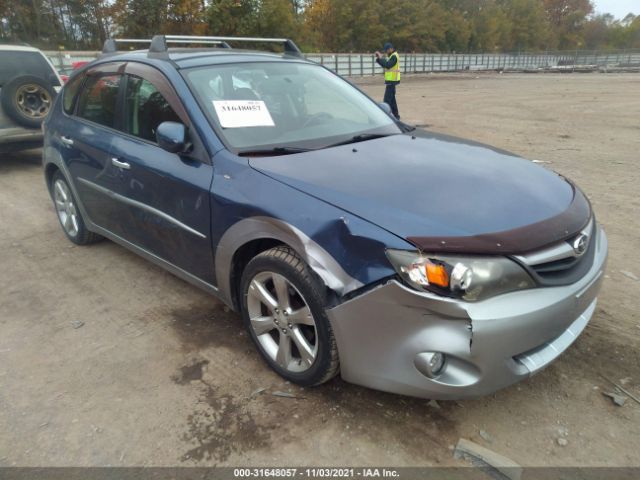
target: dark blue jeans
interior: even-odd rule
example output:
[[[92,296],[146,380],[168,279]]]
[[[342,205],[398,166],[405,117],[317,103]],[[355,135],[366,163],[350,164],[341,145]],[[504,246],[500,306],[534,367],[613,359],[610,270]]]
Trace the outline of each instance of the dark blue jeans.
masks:
[[[386,84],[385,92],[383,101],[389,105],[394,116],[398,119],[400,119],[400,117],[396,100],[396,84]]]

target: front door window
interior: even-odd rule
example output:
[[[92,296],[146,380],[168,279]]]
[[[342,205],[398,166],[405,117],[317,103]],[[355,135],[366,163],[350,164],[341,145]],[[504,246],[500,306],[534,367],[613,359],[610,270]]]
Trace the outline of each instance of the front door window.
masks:
[[[124,131],[127,133],[151,142],[156,142],[156,131],[158,126],[165,121],[182,122],[162,94],[158,91],[154,85],[148,81],[139,77],[133,76],[129,76],[127,83],[125,102],[125,112]]]

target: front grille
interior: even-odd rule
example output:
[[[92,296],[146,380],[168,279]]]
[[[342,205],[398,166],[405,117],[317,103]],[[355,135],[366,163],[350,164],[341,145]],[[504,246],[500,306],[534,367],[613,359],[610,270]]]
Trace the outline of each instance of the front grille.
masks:
[[[582,260],[584,256],[579,257],[570,257],[558,260],[548,262],[532,266],[531,268],[539,275],[552,275],[560,273],[572,268]]]
[[[540,285],[546,286],[567,285],[575,282],[584,276],[590,268],[593,262],[597,239],[595,237],[596,230],[595,221],[591,220],[584,229],[572,238],[540,251],[525,255],[516,256],[513,258],[522,265]],[[588,235],[589,243],[585,252],[580,255],[574,250],[573,243],[579,236],[584,234]]]

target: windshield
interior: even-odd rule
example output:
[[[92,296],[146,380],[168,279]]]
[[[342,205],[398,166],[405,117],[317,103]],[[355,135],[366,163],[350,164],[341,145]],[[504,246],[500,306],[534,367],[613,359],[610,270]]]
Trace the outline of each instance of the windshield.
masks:
[[[308,149],[322,148],[363,134],[382,135],[398,134],[400,130],[392,119],[364,94],[336,75],[317,65],[289,62],[257,62],[226,65],[218,65],[188,70],[185,75],[200,103],[226,144],[239,152],[280,147]]]

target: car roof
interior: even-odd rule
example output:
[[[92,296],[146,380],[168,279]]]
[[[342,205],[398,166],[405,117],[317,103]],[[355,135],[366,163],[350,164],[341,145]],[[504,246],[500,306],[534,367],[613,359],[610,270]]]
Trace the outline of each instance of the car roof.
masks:
[[[40,51],[36,48],[29,46],[22,45],[18,45],[0,44],[0,51],[13,51],[34,52],[38,52]]]
[[[168,62],[178,69],[212,65],[255,62],[275,62],[279,61],[313,63],[301,57],[288,54],[260,51],[225,48],[169,48],[165,57],[150,55],[148,50],[142,50],[104,55],[98,60],[111,61],[142,61],[145,63]]]

